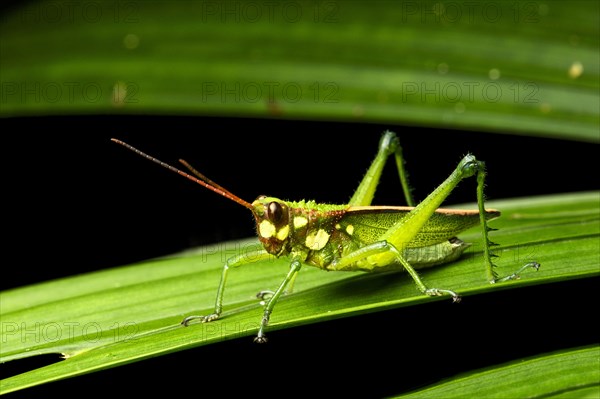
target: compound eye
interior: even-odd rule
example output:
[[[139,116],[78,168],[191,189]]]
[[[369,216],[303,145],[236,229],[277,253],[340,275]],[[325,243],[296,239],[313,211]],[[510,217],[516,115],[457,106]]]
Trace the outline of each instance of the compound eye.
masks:
[[[276,224],[282,219],[283,215],[283,209],[281,205],[277,202],[271,202],[268,204],[268,208],[267,215],[269,220]]]

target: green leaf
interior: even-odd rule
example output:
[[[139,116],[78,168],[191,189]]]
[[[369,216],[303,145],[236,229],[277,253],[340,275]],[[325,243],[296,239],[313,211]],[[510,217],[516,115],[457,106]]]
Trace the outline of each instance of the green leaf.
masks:
[[[582,1],[512,2],[454,2],[332,1],[260,2],[247,6],[242,2],[98,2],[87,8],[68,1],[47,2],[29,2],[3,16],[1,23],[2,116],[63,114],[146,113],[274,117],[378,122],[519,133],[597,142],[600,123],[599,76],[599,2]]]
[[[287,271],[286,259],[250,264],[231,272],[226,292],[223,319],[207,324],[195,324],[185,328],[179,324],[183,317],[192,314],[206,314],[211,311],[221,269],[226,258],[256,245],[255,239],[225,243],[143,263],[44,283],[2,292],[0,313],[2,329],[0,363],[47,353],[62,353],[66,360],[2,380],[0,385],[3,393],[141,360],[146,358],[225,340],[256,334],[261,317],[261,306],[254,297],[255,292],[276,287]],[[494,285],[487,283],[479,249],[480,235],[476,228],[459,237],[474,243],[473,251],[456,262],[423,272],[424,281],[432,286],[452,288],[465,296],[531,285],[599,275],[598,260],[598,239],[600,232],[600,192],[583,193],[491,202],[489,206],[501,209],[504,215],[491,225],[501,229],[493,233],[493,240],[499,242],[498,274],[508,274],[525,262],[535,259],[543,265],[539,271],[525,273],[520,280]],[[306,266],[299,274],[294,293],[281,299],[272,316],[269,331],[387,309],[449,298],[428,298],[419,294],[409,276],[402,274],[330,273]]]
[[[453,379],[419,391],[396,397],[404,399],[431,398],[443,398],[447,399],[480,397],[487,398],[600,398],[600,346],[568,350],[509,363],[482,371],[478,371],[459,376]]]

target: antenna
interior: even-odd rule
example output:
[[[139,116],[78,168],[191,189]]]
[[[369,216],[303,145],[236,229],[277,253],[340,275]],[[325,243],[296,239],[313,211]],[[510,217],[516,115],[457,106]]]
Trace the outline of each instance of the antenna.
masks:
[[[253,211],[253,208],[251,204],[243,200],[229,191],[214,182],[190,166],[187,162],[180,160],[188,169],[198,176],[198,178],[193,176],[174,167],[154,157],[149,155],[134,147],[120,140],[111,137],[111,141],[121,145],[128,149],[149,160],[162,166],[167,169],[180,175],[214,192],[239,204]]]

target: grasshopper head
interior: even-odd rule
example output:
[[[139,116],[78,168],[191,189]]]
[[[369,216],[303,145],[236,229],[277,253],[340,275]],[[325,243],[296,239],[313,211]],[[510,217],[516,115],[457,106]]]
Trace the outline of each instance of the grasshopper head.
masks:
[[[290,225],[289,206],[283,201],[274,197],[260,196],[252,203],[254,217],[255,215],[258,236],[262,244],[266,251],[276,256],[280,256],[286,254],[289,250],[287,245],[289,241]]]

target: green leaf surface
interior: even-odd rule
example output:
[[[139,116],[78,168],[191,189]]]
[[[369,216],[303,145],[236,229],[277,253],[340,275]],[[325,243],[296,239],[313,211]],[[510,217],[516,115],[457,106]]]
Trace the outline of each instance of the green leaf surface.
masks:
[[[254,296],[260,290],[275,288],[287,272],[288,264],[285,259],[250,264],[231,272],[226,292],[223,319],[207,324],[194,324],[185,329],[179,323],[186,315],[211,313],[221,269],[226,258],[255,247],[256,239],[225,243],[134,265],[57,280],[2,292],[0,304],[2,342],[0,362],[49,353],[62,353],[66,360],[2,380],[0,386],[3,393],[202,345],[255,334],[260,323],[262,308]],[[468,230],[461,238],[474,244],[471,251],[458,261],[423,272],[424,281],[431,286],[450,288],[465,296],[530,285],[599,275],[600,192],[590,192],[490,202],[489,206],[502,210],[503,216],[491,224],[500,230],[492,233],[494,241],[501,243],[497,250],[499,275],[509,274],[525,262],[536,260],[543,265],[538,272],[526,272],[520,280],[491,285],[486,280],[481,256],[480,235],[477,229]],[[408,275],[400,274],[331,273],[304,266],[297,280],[294,293],[284,297],[278,304],[271,319],[269,330],[287,328],[331,319],[449,298],[432,298],[421,296]]]
[[[419,391],[396,397],[401,399],[435,398],[453,399],[478,397],[489,398],[600,398],[600,347],[594,346],[563,351],[518,361],[484,370],[470,373]]]
[[[148,113],[272,117],[376,122],[517,133],[599,142],[600,119],[599,5],[596,1],[496,2],[443,1],[429,2],[359,1],[239,2],[169,1],[99,2],[83,5],[66,1],[41,1],[15,7],[1,18],[0,62],[2,91],[1,116],[116,113]]]

